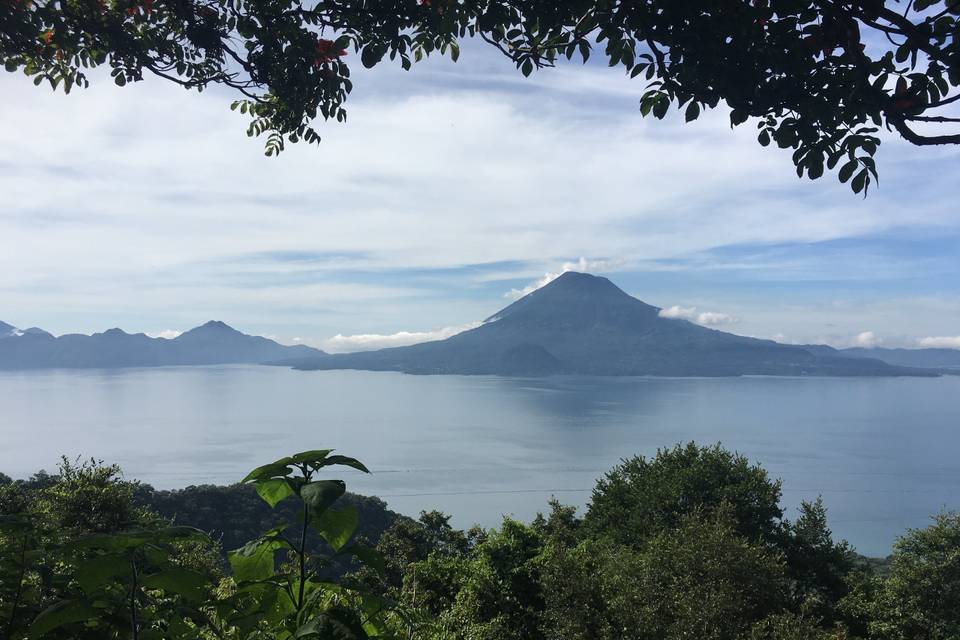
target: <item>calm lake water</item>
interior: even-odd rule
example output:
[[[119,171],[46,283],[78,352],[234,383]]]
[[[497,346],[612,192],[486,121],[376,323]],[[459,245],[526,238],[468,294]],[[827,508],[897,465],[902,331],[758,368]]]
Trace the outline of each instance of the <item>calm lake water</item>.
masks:
[[[0,373],[0,471],[22,478],[41,468],[54,470],[59,454],[90,456],[121,464],[128,475],[166,489],[190,484],[235,482],[255,466],[299,450],[332,447],[363,460],[375,473],[343,472],[351,491],[382,496],[394,510],[414,515],[421,509],[438,508],[453,514],[457,525],[495,525],[505,513],[529,520],[554,495],[566,503],[584,505],[596,478],[624,457],[691,440],[722,444],[746,454],[784,482],[784,504],[792,515],[799,501],[824,496],[834,532],[868,555],[886,555],[895,536],[908,527],[925,527],[931,514],[960,504],[960,377],[931,379],[745,378],[717,379],[585,378],[512,379],[488,377],[425,377],[352,371],[304,372],[261,366],[232,366],[120,370]]]

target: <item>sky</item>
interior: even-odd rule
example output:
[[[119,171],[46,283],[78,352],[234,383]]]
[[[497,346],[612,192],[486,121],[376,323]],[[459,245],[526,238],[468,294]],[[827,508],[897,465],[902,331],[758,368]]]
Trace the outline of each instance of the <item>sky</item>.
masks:
[[[64,97],[13,73],[0,75],[0,319],[18,327],[38,326],[56,334],[98,332],[112,327],[168,337],[209,320],[221,320],[246,332],[341,352],[441,338],[470,327],[567,269],[597,273],[667,314],[743,335],[837,346],[960,346],[960,212],[956,171],[960,148],[915,148],[887,134],[877,155],[881,181],[865,200],[828,175],[817,182],[797,178],[787,152],[758,146],[752,123],[731,130],[723,108],[687,125],[676,111],[663,122],[640,117],[638,103],[644,84],[602,66],[569,64],[524,78],[495,51],[466,45],[458,63],[433,59],[407,72],[390,66],[355,70],[347,124],[322,123],[320,146],[293,145],[277,159],[262,156],[262,141],[245,137],[246,119],[228,108],[233,96],[221,89],[195,94],[154,79],[118,89],[103,75],[93,74],[93,86]]]

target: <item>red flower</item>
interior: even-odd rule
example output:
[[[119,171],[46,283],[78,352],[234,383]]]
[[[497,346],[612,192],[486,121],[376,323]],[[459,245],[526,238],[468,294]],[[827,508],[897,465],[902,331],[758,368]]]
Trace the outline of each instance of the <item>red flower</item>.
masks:
[[[335,41],[320,38],[316,44],[316,56],[314,62],[315,66],[319,66],[330,62],[337,58],[347,55],[348,53],[345,49],[335,50]]]
[[[43,34],[41,38],[44,43],[48,45],[52,43],[54,33],[52,30],[48,30]]]
[[[901,98],[894,101],[894,107],[901,111],[905,111],[910,109],[916,106],[916,101],[911,98]]]

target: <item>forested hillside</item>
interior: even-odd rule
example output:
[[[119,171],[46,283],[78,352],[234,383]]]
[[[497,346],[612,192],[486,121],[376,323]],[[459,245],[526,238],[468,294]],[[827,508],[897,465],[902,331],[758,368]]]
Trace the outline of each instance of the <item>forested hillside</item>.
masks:
[[[0,475],[0,616],[3,638],[391,638],[517,640],[716,638],[733,640],[952,639],[960,635],[960,516],[941,513],[927,529],[905,532],[886,563],[864,561],[845,542],[833,540],[822,502],[804,503],[796,520],[787,520],[780,505],[781,486],[760,467],[720,447],[689,444],[660,451],[653,459],[628,458],[598,481],[584,514],[551,500],[547,511],[528,524],[507,518],[497,529],[455,530],[442,512],[422,513],[418,521],[391,513],[380,500],[348,495],[341,481],[320,478],[336,464],[366,470],[360,462],[325,450],[303,452],[256,469],[238,486],[159,491],[123,479],[118,467],[64,461],[58,473],[17,481]]]

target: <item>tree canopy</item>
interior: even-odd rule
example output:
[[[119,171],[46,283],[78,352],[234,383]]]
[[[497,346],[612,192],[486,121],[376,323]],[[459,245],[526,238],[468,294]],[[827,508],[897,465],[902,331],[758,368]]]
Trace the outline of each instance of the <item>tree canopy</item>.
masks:
[[[305,451],[255,469],[240,486],[161,492],[123,478],[119,467],[64,459],[56,475],[40,473],[25,481],[0,476],[0,636],[11,640],[68,639],[272,640],[295,638],[466,640],[667,640],[686,637],[722,640],[956,640],[960,627],[960,514],[944,512],[927,528],[906,532],[887,561],[866,562],[832,537],[822,502],[804,503],[795,522],[770,507],[780,488],[757,466],[721,448],[690,444],[660,451],[653,459],[628,459],[599,482],[586,517],[552,499],[549,512],[527,524],[507,517],[498,528],[457,531],[442,512],[422,512],[418,521],[393,514],[385,531],[383,506],[347,500],[342,481],[324,478],[337,465],[366,470],[359,461],[324,450]],[[364,540],[362,518],[380,519]],[[620,518],[608,508],[614,499],[627,504]],[[264,509],[251,508],[250,498],[261,499]],[[255,537],[245,544],[238,536],[250,532]],[[348,572],[330,572],[341,561]]]
[[[877,177],[875,160],[881,127],[918,146],[960,144],[960,131],[943,130],[960,122],[949,107],[960,100],[960,3],[955,0],[720,0],[708,3],[691,0],[359,0],[0,0],[0,58],[8,71],[22,71],[36,83],[66,90],[89,84],[88,68],[106,65],[118,86],[153,75],[194,90],[222,84],[240,95],[232,107],[250,115],[248,136],[266,135],[266,155],[276,155],[290,142],[320,142],[314,123],[318,118],[345,121],[344,103],[353,86],[349,70],[353,54],[365,68],[389,60],[405,68],[433,53],[459,58],[459,41],[476,36],[509,57],[524,76],[564,58],[586,61],[594,54],[645,84],[637,89],[641,114],[663,119],[672,105],[682,109],[687,122],[725,102],[732,127],[751,121],[758,127],[758,143],[792,150],[798,175],[815,179],[831,168],[857,192],[865,192]]]

